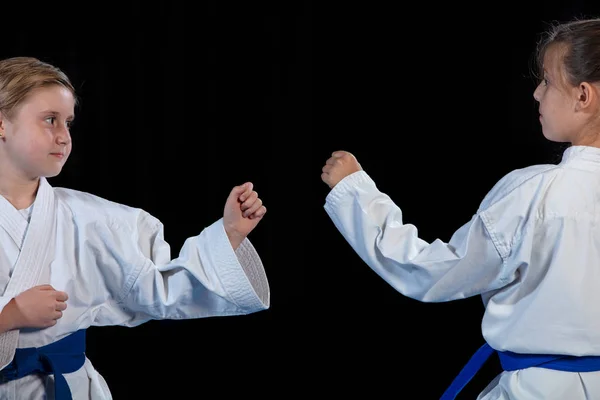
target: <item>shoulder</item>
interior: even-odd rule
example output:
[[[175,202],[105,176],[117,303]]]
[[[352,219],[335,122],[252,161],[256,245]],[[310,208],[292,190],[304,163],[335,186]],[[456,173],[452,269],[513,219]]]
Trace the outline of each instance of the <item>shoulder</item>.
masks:
[[[58,202],[68,207],[75,217],[85,220],[106,221],[111,224],[121,225],[125,224],[135,229],[141,225],[147,228],[155,229],[161,225],[159,220],[144,210],[140,208],[130,206],[113,201],[107,199],[91,193],[68,188],[59,187],[55,187],[54,192]]]
[[[112,201],[90,193],[68,188],[57,187],[53,190],[59,202],[66,203],[71,206],[88,210],[93,209],[100,212],[132,212],[138,209]]]
[[[553,164],[541,164],[513,170],[501,178],[486,195],[480,205],[479,211],[487,209],[503,199],[516,194],[521,195],[528,192],[535,193],[532,189],[536,187],[540,184],[545,181],[545,178],[551,175],[561,167]]]

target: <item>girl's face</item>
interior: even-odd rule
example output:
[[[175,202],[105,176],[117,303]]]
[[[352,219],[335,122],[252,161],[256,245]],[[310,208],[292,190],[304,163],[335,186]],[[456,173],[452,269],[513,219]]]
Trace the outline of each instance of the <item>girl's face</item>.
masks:
[[[557,46],[553,46],[549,48],[544,57],[544,78],[537,87],[534,92],[534,97],[539,103],[539,117],[543,133],[547,139],[558,142],[571,142],[573,138],[577,136],[579,127],[574,114],[576,109],[577,97],[575,88],[571,88],[566,79],[564,73],[560,54],[561,48]]]
[[[3,135],[0,141],[0,167],[5,172],[10,172],[18,176],[29,180],[41,177],[53,177],[60,173],[71,151],[70,125],[74,118],[75,99],[69,90],[59,85],[52,85],[34,90],[16,110],[10,120],[0,114],[0,131]]]
[[[568,142],[574,145],[593,145],[600,148],[598,132],[600,127],[598,121],[598,112],[600,108],[600,93],[598,85],[587,82],[580,82],[575,86],[569,82],[564,68],[563,59],[565,46],[555,44],[549,48],[544,57],[544,78],[534,92],[534,97],[539,103],[539,117],[544,136],[551,141],[560,142]]]

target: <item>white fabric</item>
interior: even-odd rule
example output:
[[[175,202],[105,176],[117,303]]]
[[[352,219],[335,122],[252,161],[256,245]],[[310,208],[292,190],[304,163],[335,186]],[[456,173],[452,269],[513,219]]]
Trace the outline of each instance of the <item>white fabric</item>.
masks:
[[[50,283],[55,289],[65,291],[69,296],[66,310],[55,326],[45,329],[24,329],[19,332],[18,348],[39,347],[58,340],[75,331],[92,326],[116,325],[133,327],[152,319],[188,319],[215,316],[230,316],[247,314],[267,309],[270,305],[270,290],[261,259],[249,240],[245,239],[236,251],[232,249],[220,219],[201,231],[199,235],[186,240],[178,256],[172,260],[169,244],[163,238],[163,227],[159,220],[142,210],[114,203],[87,193],[61,188],[51,188],[43,178],[39,188],[48,187],[55,201],[53,209],[57,215],[54,231],[57,241],[46,235],[54,257],[41,265],[41,274],[36,284]],[[27,254],[19,250],[18,236],[27,224],[26,218],[1,197],[0,240],[0,290],[4,291],[7,286],[19,284],[11,274],[12,267]],[[111,399],[110,389],[87,358],[85,365],[78,371],[64,375],[75,399]],[[0,400],[26,399],[31,400],[52,398],[53,377],[41,378],[34,374],[26,377],[0,385]],[[39,193],[32,210],[31,221],[24,241],[36,234],[46,220]],[[1,309],[10,299],[4,296],[0,298]],[[44,254],[30,250],[38,260]]]
[[[33,287],[39,280],[44,269],[43,265],[49,265],[54,255],[54,247],[50,244],[55,242],[56,224],[56,209],[55,198],[52,188],[44,179],[39,186],[36,201],[38,206],[32,214],[33,218],[33,223],[28,224],[21,214],[4,198],[0,198],[0,225],[7,227],[7,232],[13,240],[12,242],[20,252],[14,263],[1,265],[0,269],[10,270],[11,278],[2,289],[2,295],[4,299],[2,307],[6,305],[6,299],[10,299],[27,289]],[[18,344],[19,330],[13,330],[0,334],[0,368],[4,368],[12,359]],[[11,245],[6,243],[7,247]]]
[[[30,221],[33,207],[33,203],[32,205],[25,209],[19,210],[19,212],[23,217],[26,221],[28,224]]]
[[[481,295],[486,307],[482,323],[482,332],[485,339],[494,349],[523,353],[585,355],[600,355],[600,191],[600,148],[574,146],[567,148],[559,165],[538,165],[513,171],[500,180],[487,195],[472,218],[455,232],[447,243],[439,239],[429,243],[419,238],[417,227],[403,221],[401,209],[385,194],[380,191],[364,170],[349,175],[331,190],[326,199],[325,209],[335,225],[361,258],[380,276],[402,294],[424,302],[441,302]],[[546,399],[600,399],[600,372],[574,373],[531,368],[526,370],[501,373],[479,399]]]

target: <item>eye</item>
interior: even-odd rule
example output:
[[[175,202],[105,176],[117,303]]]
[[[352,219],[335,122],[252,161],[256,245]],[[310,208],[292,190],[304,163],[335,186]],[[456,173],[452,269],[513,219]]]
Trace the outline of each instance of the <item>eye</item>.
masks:
[[[57,117],[51,116],[48,117],[44,120],[52,125],[54,125],[54,120],[55,122],[56,118]]]

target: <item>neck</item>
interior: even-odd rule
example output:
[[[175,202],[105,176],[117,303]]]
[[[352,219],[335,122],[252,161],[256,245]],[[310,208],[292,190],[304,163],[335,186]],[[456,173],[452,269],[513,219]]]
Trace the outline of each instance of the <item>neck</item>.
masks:
[[[594,117],[590,117],[582,122],[582,124],[574,132],[578,132],[575,136],[571,143],[573,145],[587,146],[592,147],[596,147],[600,148],[600,112],[596,112]]]
[[[577,131],[578,132],[574,138],[570,143],[574,146],[578,145],[583,146],[596,147],[600,148],[600,114],[599,117],[592,121],[578,128]]]
[[[17,209],[24,209],[30,206],[34,202],[39,185],[40,179],[38,178],[28,180],[16,179],[9,177],[11,176],[0,175],[0,194],[5,198]]]
[[[595,147],[600,148],[600,137],[584,137],[579,140],[570,143],[574,146],[584,146]]]

